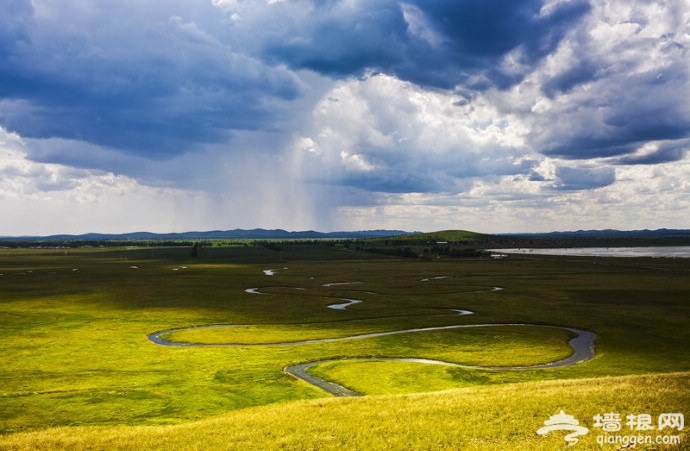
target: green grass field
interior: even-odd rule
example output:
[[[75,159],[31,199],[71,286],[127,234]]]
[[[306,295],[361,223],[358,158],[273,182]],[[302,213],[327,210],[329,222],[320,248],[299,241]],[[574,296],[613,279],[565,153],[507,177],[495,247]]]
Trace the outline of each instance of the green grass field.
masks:
[[[687,259],[516,257],[500,260],[472,258],[419,261],[349,252],[334,246],[294,244],[278,251],[255,246],[205,249],[194,259],[186,248],[31,250],[0,249],[0,358],[0,449],[339,449],[561,449],[566,443],[562,437],[541,437],[534,432],[561,409],[591,424],[593,415],[617,410],[620,414],[690,412],[687,384],[690,370],[690,265]],[[568,368],[516,371],[473,370],[412,363],[346,360],[316,366],[311,372],[371,397],[337,399],[282,372],[290,364],[339,358],[418,357],[479,366],[531,365],[560,359],[569,354],[568,332],[554,329],[508,326],[412,333],[327,343],[282,346],[275,343],[423,327],[480,323],[520,323],[574,327],[597,333],[595,359]],[[234,324],[235,328],[182,330],[168,334],[167,340],[194,343],[273,343],[269,346],[205,347],[165,347],[148,342],[147,333],[212,324]],[[572,449],[621,449],[620,445],[599,446],[591,433]],[[341,311],[327,308],[343,299],[363,300]],[[681,445],[635,449],[687,449],[687,429]],[[470,309],[474,314],[460,317],[449,309]],[[258,288],[261,294],[245,292],[246,288]]]

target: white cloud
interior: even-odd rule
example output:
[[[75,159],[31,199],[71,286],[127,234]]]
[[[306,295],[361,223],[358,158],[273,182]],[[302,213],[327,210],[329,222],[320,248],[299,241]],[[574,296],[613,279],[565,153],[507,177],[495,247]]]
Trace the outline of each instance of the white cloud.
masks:
[[[390,76],[374,75],[363,79],[343,81],[323,96],[314,109],[308,136],[301,136],[295,150],[302,153],[305,176],[321,182],[365,187],[372,191],[391,192],[408,191],[455,192],[462,187],[462,179],[473,176],[524,172],[529,168],[531,155],[524,145],[525,130],[522,125],[501,114],[482,96],[467,99],[450,91],[428,90]]]
[[[445,229],[451,227],[492,233],[511,232],[546,232],[556,230],[601,229],[610,228],[612,224],[624,224],[626,229],[687,228],[687,213],[690,209],[690,159],[679,162],[650,166],[645,165],[616,167],[616,183],[595,189],[572,191],[556,191],[549,189],[553,182],[549,180],[534,182],[523,176],[506,176],[476,179],[468,192],[453,195],[407,194],[389,194],[382,197],[377,205],[367,206],[360,205],[344,206],[337,209],[338,218],[352,228],[363,228],[373,223],[380,227],[428,231]],[[554,162],[546,161],[543,166],[553,166]]]
[[[23,141],[16,135],[0,129],[0,201],[4,217],[2,234],[9,235],[133,231],[132,227],[160,231],[180,231],[193,227],[207,208],[208,197],[202,193],[165,188],[156,188],[140,184],[135,180],[126,176],[98,170],[77,169],[60,164],[40,163],[27,159]]]
[[[530,131],[527,143],[539,152],[575,159],[587,159],[632,153],[645,141],[684,138],[690,125],[690,104],[677,97],[680,92],[690,92],[690,67],[687,63],[690,49],[690,36],[686,31],[689,8],[681,8],[678,2],[630,2],[613,0],[608,2],[593,2],[593,10],[580,28],[573,29],[554,52],[542,61],[526,78],[507,93],[493,91],[493,99],[503,112],[516,114]]]
[[[414,5],[410,4],[402,3],[401,8],[403,16],[409,27],[409,32],[436,47],[440,45],[444,42],[444,38],[437,32],[421,10]]]

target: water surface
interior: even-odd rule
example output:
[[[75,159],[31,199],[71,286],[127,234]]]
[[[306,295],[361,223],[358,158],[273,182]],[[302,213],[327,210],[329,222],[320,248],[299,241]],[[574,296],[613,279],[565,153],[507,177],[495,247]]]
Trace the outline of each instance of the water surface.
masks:
[[[494,253],[519,254],[554,255],[575,256],[597,256],[620,257],[656,257],[679,258],[690,258],[690,246],[652,246],[648,247],[594,247],[572,248],[523,248],[501,249],[490,249]]]

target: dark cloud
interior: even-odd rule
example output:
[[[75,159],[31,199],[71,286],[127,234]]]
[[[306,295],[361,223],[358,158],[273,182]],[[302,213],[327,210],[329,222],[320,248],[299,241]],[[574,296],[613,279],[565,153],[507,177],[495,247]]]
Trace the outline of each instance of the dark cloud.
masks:
[[[590,85],[591,96],[578,103],[577,111],[570,108],[560,116],[549,114],[541,118],[543,124],[533,129],[543,131],[543,137],[535,142],[538,149],[546,155],[572,159],[584,159],[630,155],[635,160],[634,154],[640,146],[647,142],[663,141],[676,142],[675,147],[682,145],[690,134],[690,112],[682,95],[689,88],[686,70],[677,66],[663,74],[651,72],[635,75],[618,74]],[[675,150],[661,152],[665,159],[681,155]]]
[[[572,1],[559,3],[549,11],[542,12],[543,1],[537,0],[520,0],[516,1],[494,0],[473,0],[458,2],[450,2],[442,0],[416,1],[417,5],[443,33],[448,39],[448,45],[459,60],[498,58],[519,47],[523,49],[528,60],[533,62],[552,52],[568,30],[590,10],[589,4],[585,1]]]
[[[535,181],[539,182],[547,180],[545,178],[545,177],[534,170],[530,170],[532,171],[529,171],[529,175],[528,180],[531,181]]]
[[[590,62],[584,61],[583,63],[559,74],[546,82],[542,87],[543,92],[551,98],[559,94],[567,93],[574,87],[590,81],[594,78],[597,68],[593,66]]]
[[[187,6],[182,2],[166,2],[155,9],[129,5],[97,4],[83,11],[36,11],[32,17],[30,8],[5,7],[0,47],[7,55],[6,63],[0,64],[0,97],[14,103],[14,108],[0,108],[0,126],[30,138],[61,138],[81,141],[158,158],[182,153],[197,144],[216,142],[227,139],[227,130],[260,129],[275,116],[275,101],[291,100],[302,94],[302,85],[295,75],[284,68],[267,66],[255,58],[235,52],[224,41],[223,23],[211,4]]]
[[[615,183],[615,170],[611,167],[559,167],[555,170],[558,181],[554,188],[561,190],[586,190],[604,187]]]
[[[603,122],[614,129],[617,136],[629,142],[639,142],[669,139],[681,139],[690,135],[690,112],[683,98],[688,86],[687,64],[684,71],[680,62],[669,68],[667,75],[660,71],[651,71],[638,75],[630,76],[625,79],[621,86],[610,91],[617,96],[609,107],[610,112],[603,117]]]
[[[456,193],[466,189],[471,185],[470,179],[481,177],[523,174],[529,172],[537,163],[528,159],[518,162],[511,154],[510,149],[502,148],[487,148],[476,154],[465,148],[451,148],[429,155],[419,152],[414,145],[409,147],[404,146],[392,153],[389,149],[359,148],[359,154],[338,159],[322,158],[305,168],[305,172],[310,172],[310,179],[321,183],[351,187],[367,191],[383,193]],[[439,140],[439,146],[449,145]]]
[[[423,85],[449,89],[481,74],[488,82],[483,86],[474,81],[475,87],[484,88],[497,84],[506,87],[519,81],[524,74],[504,71],[498,67],[503,57],[511,51],[519,50],[522,63],[531,64],[553,51],[569,29],[590,10],[587,1],[572,1],[559,3],[546,12],[541,11],[542,2],[538,0],[473,0],[458,2],[439,0],[422,0],[403,5],[395,1],[390,0],[376,3],[325,2],[313,5],[308,16],[292,21],[290,27],[265,42],[264,54],[272,60],[282,61],[296,68],[304,68],[335,76],[349,76],[371,71],[380,71]],[[286,3],[283,8],[294,7]]]
[[[281,35],[269,37],[264,49],[265,55],[275,60],[288,63],[293,67],[310,69],[322,73],[347,76],[360,74],[363,70],[387,67],[401,62],[405,52],[400,51],[408,45],[407,26],[400,8],[398,4],[390,1],[373,4],[362,4],[354,10],[343,2],[334,1],[330,2],[315,2],[310,13],[292,24],[295,28],[283,29]],[[282,8],[293,8],[287,2]]]
[[[673,141],[653,144],[649,150],[641,149],[636,153],[619,158],[615,162],[619,164],[630,165],[651,165],[679,161],[683,159],[690,148],[690,142],[687,140],[682,140],[678,142]]]
[[[33,8],[29,0],[15,0],[10,2],[2,2],[0,5],[0,18],[2,25],[0,28],[0,57],[7,59],[19,44],[27,42],[29,38],[26,28],[31,19]]]
[[[372,192],[391,193],[438,193],[448,191],[452,185],[448,180],[444,180],[445,174],[432,174],[420,172],[392,172],[379,173],[366,175],[360,174],[354,174],[336,182],[338,184]]]

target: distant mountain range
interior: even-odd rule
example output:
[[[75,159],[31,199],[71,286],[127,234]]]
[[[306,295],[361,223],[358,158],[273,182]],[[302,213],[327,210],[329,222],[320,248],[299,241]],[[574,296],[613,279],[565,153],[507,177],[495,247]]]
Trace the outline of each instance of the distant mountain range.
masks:
[[[671,229],[661,228],[663,229],[650,230],[646,229],[642,230],[624,231],[612,229],[596,230],[585,230],[541,233],[523,233],[501,234],[503,236],[513,236],[543,238],[658,238],[681,237],[690,237],[690,230],[686,229]]]
[[[56,241],[88,241],[111,240],[200,240],[223,239],[316,239],[325,238],[336,239],[359,238],[376,238],[405,235],[415,233],[398,230],[372,230],[345,232],[319,232],[311,230],[307,231],[288,231],[281,229],[265,229],[258,228],[249,230],[243,229],[204,231],[196,231],[173,233],[132,232],[133,233],[111,234],[91,233],[75,235],[62,234],[43,236],[0,237],[0,239],[16,239]]]
[[[130,233],[114,234],[91,233],[75,235],[69,234],[60,234],[44,236],[0,236],[0,240],[68,241],[147,240],[204,240],[227,239],[343,239],[405,237],[411,239],[432,237],[438,239],[450,241],[465,240],[481,242],[496,238],[503,239],[512,237],[518,239],[567,240],[608,239],[651,239],[674,238],[690,238],[690,229],[667,229],[623,231],[614,229],[566,231],[542,233],[511,233],[490,235],[464,231],[454,230],[426,233],[383,229],[355,231],[320,232],[311,230],[305,231],[288,231],[281,229],[268,229],[256,228],[251,229],[216,230],[212,231],[194,231],[175,233],[134,232]]]

